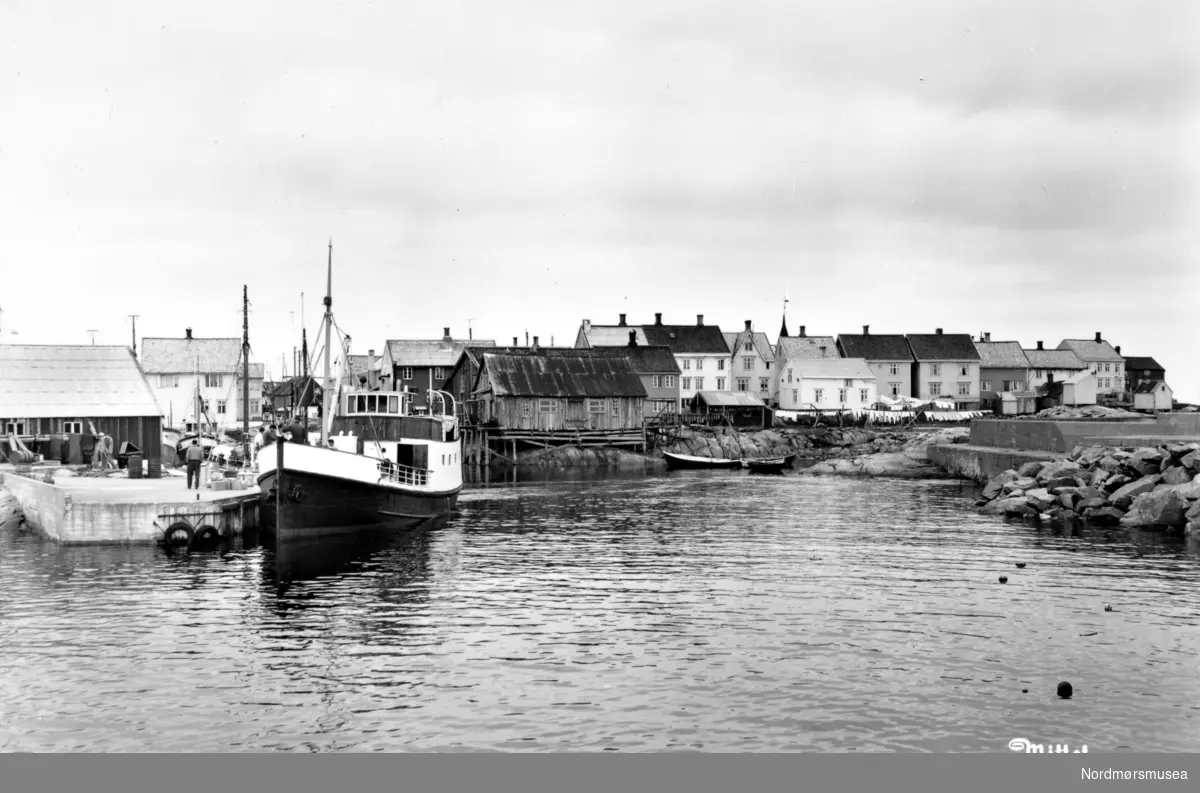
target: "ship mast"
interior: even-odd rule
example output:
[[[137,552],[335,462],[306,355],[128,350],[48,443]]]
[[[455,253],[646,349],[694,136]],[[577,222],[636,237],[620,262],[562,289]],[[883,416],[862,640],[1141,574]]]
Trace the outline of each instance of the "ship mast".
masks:
[[[326,295],[324,299],[325,312],[324,319],[325,330],[324,347],[325,351],[324,362],[324,379],[322,393],[321,433],[320,447],[328,447],[330,421],[331,371],[331,358],[332,354],[331,343],[332,317],[331,307],[332,303],[331,293],[332,275],[332,241],[330,240],[328,249],[327,282]]]

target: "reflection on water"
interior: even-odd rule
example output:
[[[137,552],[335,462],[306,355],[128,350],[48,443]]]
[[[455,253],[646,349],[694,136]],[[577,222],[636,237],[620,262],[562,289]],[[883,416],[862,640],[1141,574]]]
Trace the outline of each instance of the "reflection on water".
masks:
[[[416,750],[1003,751],[1012,738],[1088,745],[1090,750],[1200,751],[1200,604],[1200,548],[1175,536],[1106,530],[1053,530],[978,515],[971,507],[976,488],[962,483],[766,477],[724,471],[605,475],[572,470],[547,470],[469,488],[452,517],[402,531],[279,543],[253,538],[181,554],[148,547],[57,546],[0,529],[0,751],[393,751]],[[1053,696],[1058,680],[1071,680],[1077,694],[1068,702]]]

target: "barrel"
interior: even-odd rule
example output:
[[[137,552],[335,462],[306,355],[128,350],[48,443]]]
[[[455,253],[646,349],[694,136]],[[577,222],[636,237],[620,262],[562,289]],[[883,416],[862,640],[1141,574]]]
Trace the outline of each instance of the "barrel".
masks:
[[[139,479],[143,478],[143,467],[142,462],[143,458],[141,454],[134,453],[128,456],[128,477],[131,479]]]
[[[147,478],[154,479],[161,478],[162,473],[161,462],[161,458],[154,458],[147,461]]]

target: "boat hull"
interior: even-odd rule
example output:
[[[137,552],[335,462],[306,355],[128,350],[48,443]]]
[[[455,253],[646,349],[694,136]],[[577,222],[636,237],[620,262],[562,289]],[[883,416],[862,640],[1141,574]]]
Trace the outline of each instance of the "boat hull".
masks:
[[[675,469],[734,469],[743,467],[741,459],[707,458],[681,455],[664,452],[668,468]]]

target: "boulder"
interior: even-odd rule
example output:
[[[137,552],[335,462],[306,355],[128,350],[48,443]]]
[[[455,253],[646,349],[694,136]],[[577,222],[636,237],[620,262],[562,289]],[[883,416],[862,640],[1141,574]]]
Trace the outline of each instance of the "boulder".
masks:
[[[1019,491],[1023,492],[1037,487],[1037,481],[1030,477],[1017,477],[1017,478],[1002,485],[1002,492],[1010,492]]]
[[[1056,479],[1064,477],[1072,477],[1083,475],[1087,475],[1084,470],[1077,464],[1073,462],[1060,460],[1051,462],[1044,465],[1040,470],[1036,477],[1039,483],[1044,483]]]
[[[1107,455],[1099,460],[1096,465],[1097,468],[1107,471],[1111,474],[1118,473],[1122,464],[1118,459],[1110,455]]]
[[[1077,489],[1077,495],[1083,499],[1090,499],[1094,498],[1104,500],[1105,498],[1105,493],[1100,490],[1095,488],[1088,487]]]
[[[1187,501],[1195,501],[1200,499],[1200,481],[1194,481],[1190,480],[1182,484],[1174,485],[1160,485],[1158,489],[1168,489],[1175,492]]]
[[[1189,521],[1200,522],[1200,501],[1189,506],[1188,510],[1186,511],[1185,516]]]
[[[1078,486],[1086,486],[1089,480],[1084,478],[1081,485],[1079,477],[1064,476],[1062,477],[1055,477],[1045,480],[1039,480],[1041,486],[1049,490],[1061,487]]]
[[[1042,461],[1032,461],[1024,464],[1018,469],[1018,475],[1024,477],[1037,477],[1038,473],[1045,467],[1046,462]]]
[[[1178,485],[1190,482],[1194,476],[1187,469],[1181,466],[1171,466],[1162,472],[1162,480],[1165,484],[1172,485]]]
[[[1059,496],[1068,494],[1071,495],[1078,495],[1082,488],[1075,486],[1069,486],[1067,487],[1061,487],[1050,489],[1050,492],[1054,495]]]
[[[1102,489],[1107,493],[1111,493],[1117,490],[1121,487],[1133,481],[1130,477],[1118,473],[1111,476],[1105,481]]]
[[[1134,459],[1129,461],[1123,466],[1123,470],[1127,472],[1132,478],[1140,478],[1159,473],[1161,468],[1161,461],[1141,460]]]
[[[1139,495],[1133,502],[1127,514],[1121,521],[1122,525],[1131,526],[1182,527],[1186,522],[1187,501],[1172,489],[1164,488]]]
[[[1182,466],[1193,472],[1200,472],[1200,451],[1193,451],[1181,457],[1179,461]]]
[[[1084,512],[1088,510],[1101,508],[1105,506],[1107,502],[1102,498],[1090,498],[1084,499],[1082,498],[1076,503],[1075,508],[1077,511]]]
[[[1110,503],[1121,509],[1127,509],[1136,497],[1152,491],[1162,479],[1157,475],[1151,475],[1125,485],[1110,494],[1108,499]]]
[[[982,510],[985,514],[1000,515],[1014,515],[1037,514],[1037,511],[1028,505],[1025,498],[1021,497],[1004,498],[993,501],[986,505]]]
[[[1110,506],[1092,509],[1088,509],[1083,514],[1084,520],[1089,523],[1096,524],[1116,524],[1123,520],[1124,513],[1120,510]]]
[[[1004,485],[1018,478],[1017,472],[1010,469],[1003,472],[991,478],[983,490],[981,495],[985,498],[992,499],[998,496],[1002,491]]]
[[[1103,446],[1094,445],[1083,449],[1082,453],[1075,459],[1081,466],[1089,468],[1093,467],[1096,463],[1108,454],[1108,449]]]
[[[1035,488],[1025,492],[1025,497],[1028,504],[1036,509],[1040,512],[1045,512],[1054,502],[1054,498],[1045,488]]]
[[[1092,473],[1088,483],[1092,487],[1100,487],[1111,477],[1111,472],[1098,466]]]
[[[1188,522],[1185,526],[1185,535],[1188,537],[1200,538],[1200,522]]]
[[[1070,493],[1064,493],[1057,496],[1060,504],[1067,509],[1074,510],[1076,502],[1079,500],[1077,495]]]

